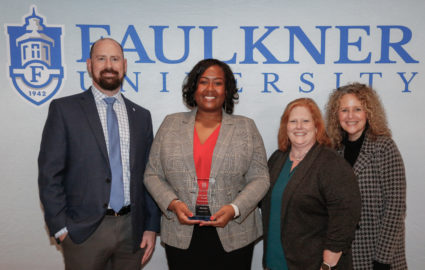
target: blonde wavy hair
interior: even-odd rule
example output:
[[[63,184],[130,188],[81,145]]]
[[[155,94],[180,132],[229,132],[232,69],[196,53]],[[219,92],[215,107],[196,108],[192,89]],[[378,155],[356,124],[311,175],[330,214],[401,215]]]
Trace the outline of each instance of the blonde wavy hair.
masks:
[[[290,114],[294,108],[299,106],[307,108],[310,112],[312,116],[313,121],[317,131],[316,134],[316,141],[320,144],[327,146],[331,146],[331,142],[326,132],[324,121],[322,115],[318,106],[312,99],[308,98],[301,98],[294,100],[287,105],[284,112],[282,116],[278,134],[278,146],[280,150],[284,152],[288,150],[291,144],[287,134],[287,127],[289,119]]]
[[[372,140],[376,140],[377,136],[382,136],[380,135],[391,137],[391,131],[388,126],[385,111],[378,95],[372,88],[364,84],[357,83],[353,83],[337,88],[330,94],[328,102],[326,106],[326,121],[327,131],[332,143],[333,147],[340,148],[343,139],[346,135],[346,133],[341,127],[338,116],[338,113],[340,105],[340,101],[343,96],[347,94],[353,94],[361,103],[366,113],[368,126],[368,132],[369,136]]]

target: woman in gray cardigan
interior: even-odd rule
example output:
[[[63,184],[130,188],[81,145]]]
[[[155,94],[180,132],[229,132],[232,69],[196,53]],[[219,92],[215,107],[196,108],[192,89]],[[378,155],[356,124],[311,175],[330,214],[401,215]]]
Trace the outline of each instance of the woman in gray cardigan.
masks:
[[[273,270],[297,270],[340,269],[347,270],[352,269],[350,245],[354,237],[354,232],[360,216],[360,196],[354,173],[347,162],[334,151],[326,146],[331,144],[325,132],[324,123],[320,111],[312,99],[302,98],[293,101],[288,104],[282,117],[278,136],[279,148],[273,153],[268,162],[271,184],[271,188],[264,199],[262,205],[264,232],[264,252],[263,263],[265,268]]]
[[[362,209],[360,221],[353,244],[353,261],[354,269],[369,270],[386,270],[393,269],[402,270],[407,269],[405,254],[405,231],[404,224],[406,209],[406,186],[405,171],[402,158],[398,149],[391,137],[391,133],[387,125],[385,113],[378,96],[374,90],[364,84],[354,83],[336,89],[330,96],[327,106],[327,125],[328,133],[335,147],[353,167],[358,180],[362,201]]]

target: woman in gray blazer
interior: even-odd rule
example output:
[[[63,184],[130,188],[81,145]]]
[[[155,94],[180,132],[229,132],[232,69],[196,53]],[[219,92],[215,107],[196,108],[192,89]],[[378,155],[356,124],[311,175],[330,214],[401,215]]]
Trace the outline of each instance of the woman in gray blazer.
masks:
[[[151,149],[149,160],[145,173],[144,182],[151,195],[156,201],[163,213],[161,224],[161,239],[164,243],[170,269],[250,269],[254,243],[262,234],[261,218],[257,206],[269,188],[269,177],[266,161],[266,155],[262,139],[253,121],[245,117],[232,115],[234,103],[238,96],[235,79],[229,65],[214,59],[207,59],[199,62],[188,75],[183,88],[183,97],[186,104],[193,111],[182,113],[178,113],[167,116],[158,130]]]
[[[405,230],[404,223],[406,211],[406,187],[405,170],[402,158],[398,149],[391,137],[391,133],[388,127],[384,109],[376,92],[368,86],[358,83],[353,83],[334,90],[330,96],[327,106],[327,125],[328,133],[334,146],[339,152],[353,167],[357,177],[362,199],[362,209],[360,221],[353,244],[353,259],[354,269],[372,270],[387,270],[392,269],[403,270],[407,269],[405,254]]]
[[[268,162],[271,181],[271,187],[263,201],[262,207],[264,230],[264,252],[263,263],[265,268],[273,270],[304,270],[335,269],[348,270],[352,269],[351,252],[350,246],[354,236],[354,232],[360,216],[360,196],[354,173],[347,162],[331,149],[327,147],[330,143],[319,108],[311,98],[300,98],[289,103],[285,110],[281,120],[278,137],[279,149],[274,152]]]

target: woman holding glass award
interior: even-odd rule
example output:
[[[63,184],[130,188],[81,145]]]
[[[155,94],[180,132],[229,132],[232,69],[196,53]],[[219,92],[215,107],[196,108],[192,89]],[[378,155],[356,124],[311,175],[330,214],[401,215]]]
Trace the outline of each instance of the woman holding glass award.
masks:
[[[186,104],[193,111],[169,115],[165,118],[157,133],[150,152],[149,162],[146,169],[144,183],[162,211],[161,240],[165,243],[165,247],[169,269],[250,269],[254,243],[262,234],[261,219],[257,205],[269,189],[269,177],[265,151],[262,139],[253,121],[246,117],[232,115],[235,101],[238,97],[235,78],[229,66],[221,61],[213,59],[207,59],[199,62],[188,75],[183,86],[183,97]]]

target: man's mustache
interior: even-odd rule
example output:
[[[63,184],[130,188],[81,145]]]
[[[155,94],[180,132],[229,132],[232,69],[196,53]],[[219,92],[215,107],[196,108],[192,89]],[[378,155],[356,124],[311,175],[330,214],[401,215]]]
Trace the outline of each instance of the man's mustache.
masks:
[[[112,69],[105,69],[101,71],[100,74],[101,75],[103,75],[105,73],[111,73],[115,75],[118,75],[118,72]]]

